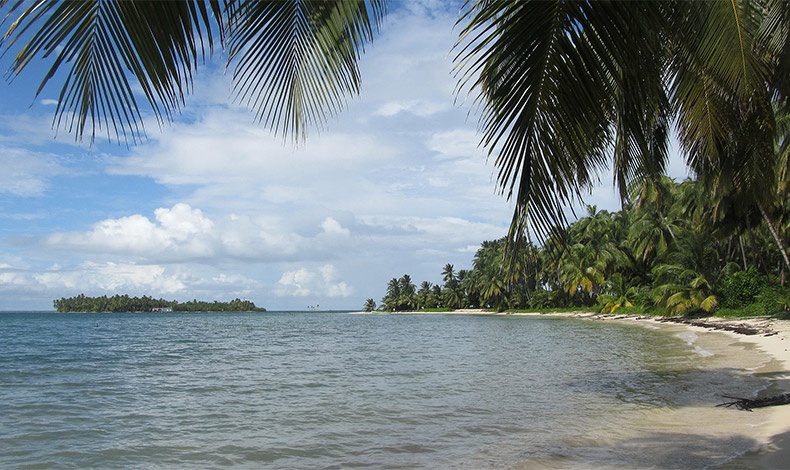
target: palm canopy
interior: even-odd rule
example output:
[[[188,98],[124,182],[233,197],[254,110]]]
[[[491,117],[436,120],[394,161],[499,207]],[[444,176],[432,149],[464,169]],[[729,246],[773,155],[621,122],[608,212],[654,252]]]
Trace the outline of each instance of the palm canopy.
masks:
[[[771,103],[787,99],[788,40],[787,35],[790,4],[779,0],[609,2],[561,1],[469,2],[461,20],[465,24],[456,47],[456,64],[461,89],[480,93],[482,143],[495,158],[501,190],[516,201],[512,235],[521,233],[532,222],[540,232],[565,223],[563,208],[581,199],[603,170],[611,166],[623,199],[630,181],[645,178],[655,179],[664,171],[670,129],[675,126],[690,169],[709,181],[725,180],[758,199],[771,196],[771,185],[754,185],[754,181],[763,178],[769,182],[773,165],[762,164],[773,157],[771,148],[776,132]]]
[[[116,1],[98,0],[63,1],[37,0],[31,2],[0,0],[0,8],[9,6],[3,22],[13,19],[2,38],[5,52],[16,49],[9,75],[16,76],[36,57],[52,58],[51,67],[39,86],[38,94],[59,71],[65,77],[55,115],[55,126],[67,129],[81,139],[87,133],[91,140],[102,130],[119,141],[138,141],[144,134],[143,119],[133,86],[138,83],[160,125],[179,111],[191,86],[193,72],[218,41],[228,50],[228,65],[232,67],[236,98],[254,110],[259,121],[278,132],[302,139],[308,126],[321,127],[328,116],[343,108],[347,96],[358,92],[360,80],[357,61],[366,43],[371,40],[386,9],[386,0],[310,0],[288,1],[228,0]]]
[[[630,181],[657,177],[665,168],[670,130],[675,126],[690,168],[704,181],[759,203],[775,194],[774,143],[778,134],[773,109],[786,109],[790,77],[790,3],[782,0],[716,0],[692,2],[673,0],[642,2],[544,0],[468,0],[460,15],[461,34],[454,48],[459,92],[479,92],[481,143],[494,157],[501,192],[516,201],[510,240],[519,240],[530,225],[540,233],[565,224],[564,208],[579,200],[609,166],[624,199]],[[307,127],[323,125],[327,117],[343,109],[346,97],[359,91],[358,59],[386,11],[386,0],[203,0],[133,1],[83,0],[76,2],[0,0],[10,25],[3,37],[5,51],[16,50],[10,74],[16,76],[36,57],[52,57],[51,68],[42,81],[41,88],[59,72],[66,72],[54,123],[73,131],[79,139],[102,130],[122,141],[143,136],[142,115],[132,86],[135,80],[161,123],[180,109],[198,64],[217,39],[227,50],[238,100],[253,108],[260,123],[286,135],[303,139]]]

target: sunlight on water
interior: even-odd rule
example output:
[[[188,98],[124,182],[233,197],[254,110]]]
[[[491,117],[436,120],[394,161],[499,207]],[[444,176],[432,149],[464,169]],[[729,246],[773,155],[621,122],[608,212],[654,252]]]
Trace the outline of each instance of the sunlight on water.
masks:
[[[660,331],[633,325],[549,318],[461,316],[393,316],[299,313],[233,314],[80,314],[0,314],[0,467],[113,467],[202,468],[220,466],[283,468],[557,468],[704,467],[722,462],[755,446],[748,429],[760,423],[758,414],[738,415],[744,429],[735,436],[730,432],[733,411],[714,407],[722,394],[751,396],[769,383],[745,373],[768,360],[760,353],[725,336],[694,338],[680,327],[668,326]],[[740,366],[732,369],[733,348],[737,348]]]

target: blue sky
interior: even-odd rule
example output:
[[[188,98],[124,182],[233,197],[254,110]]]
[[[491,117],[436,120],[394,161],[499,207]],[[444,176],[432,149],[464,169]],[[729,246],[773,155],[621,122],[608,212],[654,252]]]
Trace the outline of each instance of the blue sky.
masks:
[[[514,207],[496,192],[493,165],[478,146],[477,122],[467,103],[456,99],[450,52],[456,37],[457,8],[440,1],[406,1],[392,7],[380,33],[361,61],[362,91],[323,131],[312,130],[305,143],[296,148],[254,122],[254,113],[233,103],[229,76],[223,73],[221,53],[197,72],[194,90],[180,116],[160,129],[153,119],[146,124],[147,141],[129,147],[110,142],[100,134],[93,145],[76,143],[72,134],[51,129],[57,89],[51,86],[36,99],[35,90],[45,68],[33,68],[11,82],[0,85],[0,277],[0,309],[51,309],[53,298],[124,293],[180,300],[228,300],[245,297],[268,309],[301,309],[316,305],[329,309],[359,309],[367,298],[381,299],[388,280],[408,273],[415,281],[441,282],[441,271],[446,262],[467,269],[480,242],[505,236]],[[619,207],[608,175],[602,175],[602,186],[585,201],[614,211]],[[686,173],[675,163],[669,174],[680,177]],[[0,65],[5,70],[11,63],[5,56]]]

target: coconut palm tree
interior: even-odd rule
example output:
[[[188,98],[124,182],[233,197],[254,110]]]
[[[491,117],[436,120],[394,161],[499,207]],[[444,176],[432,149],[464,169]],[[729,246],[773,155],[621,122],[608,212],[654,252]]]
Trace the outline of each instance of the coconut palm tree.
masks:
[[[386,294],[382,299],[381,303],[385,310],[390,311],[394,311],[398,308],[401,297],[401,284],[397,278],[393,278],[389,281],[388,281]]]
[[[599,295],[597,299],[598,304],[602,306],[601,313],[614,313],[619,307],[632,307],[639,292],[638,286],[628,286],[625,279],[620,273],[614,273],[609,280],[606,287],[606,293]]]
[[[693,308],[699,308],[707,312],[712,311],[718,304],[718,300],[708,279],[702,274],[691,269],[684,268],[680,265],[670,264],[662,264],[653,269],[656,277],[656,285],[652,291],[652,295],[656,304],[665,307],[668,314],[676,315],[685,313]]]
[[[676,184],[667,177],[662,177],[655,180],[646,180],[642,182],[633,189],[636,210],[634,219],[629,229],[628,243],[635,258],[641,263],[647,263],[652,260],[661,261],[673,247],[682,231],[682,217],[676,217],[672,212],[675,201]]]
[[[422,281],[420,285],[419,289],[416,294],[416,305],[417,309],[431,308],[436,307],[435,302],[432,298],[432,283],[428,281]]]
[[[606,282],[605,274],[606,266],[606,261],[597,255],[593,249],[580,243],[575,243],[564,253],[559,265],[559,279],[568,295],[572,297],[579,295],[584,304],[592,304],[601,292]]]
[[[452,282],[456,280],[456,276],[453,264],[447,263],[444,267],[442,273],[443,280],[445,283]]]
[[[398,303],[398,308],[404,310],[411,310],[415,308],[417,304],[416,295],[416,287],[408,274],[404,274],[401,278],[398,279],[400,297]]]

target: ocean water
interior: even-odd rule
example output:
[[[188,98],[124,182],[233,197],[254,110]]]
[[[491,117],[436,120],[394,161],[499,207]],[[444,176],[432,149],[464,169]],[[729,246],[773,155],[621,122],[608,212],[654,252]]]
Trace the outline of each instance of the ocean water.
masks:
[[[770,378],[750,373],[769,361],[765,355],[724,335],[703,339],[679,327],[655,329],[629,324],[540,317],[434,315],[364,315],[294,312],[248,313],[68,314],[20,312],[0,314],[0,468],[280,468],[284,469],[383,468],[703,468],[721,465],[759,444],[750,436],[765,416],[717,407],[722,395],[751,396],[771,386]]]

